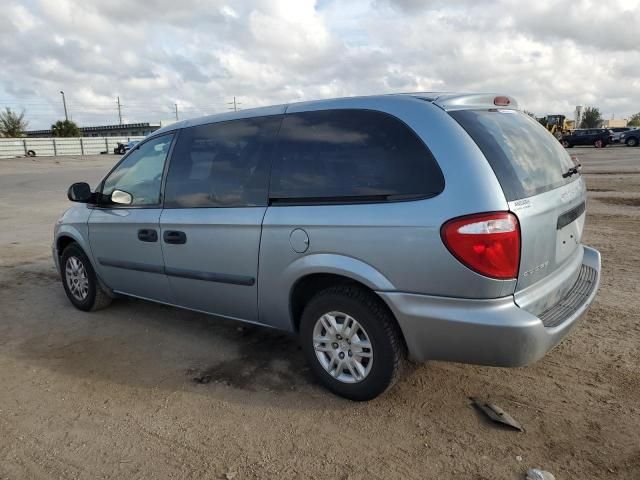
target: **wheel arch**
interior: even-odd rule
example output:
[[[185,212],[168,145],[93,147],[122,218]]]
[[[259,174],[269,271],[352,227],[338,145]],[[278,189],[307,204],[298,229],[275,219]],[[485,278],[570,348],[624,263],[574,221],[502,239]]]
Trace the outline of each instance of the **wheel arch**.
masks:
[[[78,243],[73,237],[67,234],[62,234],[57,238],[56,243],[56,252],[59,258],[62,254],[62,253],[66,247],[72,243]]]
[[[96,263],[88,244],[78,232],[75,232],[73,228],[66,228],[58,232],[55,241],[56,254],[58,258],[57,265],[61,270],[62,266],[60,262],[64,249],[73,243],[77,244],[87,257],[95,273],[98,282],[102,288],[109,297],[116,297],[109,286],[105,283],[96,267]]]
[[[55,246],[55,254],[58,260],[60,259],[65,248],[72,243],[76,243],[82,250],[88,258],[93,268],[98,275],[98,270],[96,267],[96,262],[91,251],[87,236],[88,233],[85,229],[85,234],[83,234],[83,228],[78,229],[74,224],[61,224],[56,232],[53,245]]]
[[[377,298],[394,319],[396,317],[383,299],[375,292],[396,290],[392,283],[383,275],[371,266],[357,259],[333,254],[320,254],[301,258],[299,261],[304,261],[304,269],[300,265],[296,266],[297,275],[288,290],[288,309],[293,331],[298,332],[300,320],[304,307],[313,296],[320,291],[335,285],[352,285],[357,286],[369,292]],[[294,266],[296,261],[290,268]]]
[[[93,259],[88,245],[81,234],[76,229],[71,226],[63,226],[57,233],[55,241],[56,251],[57,255],[60,257],[67,246],[72,243],[77,243],[80,247],[93,263]]]

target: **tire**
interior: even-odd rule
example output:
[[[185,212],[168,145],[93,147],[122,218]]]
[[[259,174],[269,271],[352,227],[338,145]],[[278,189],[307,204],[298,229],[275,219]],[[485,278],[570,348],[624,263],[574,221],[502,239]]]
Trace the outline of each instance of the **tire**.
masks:
[[[33,150],[27,150],[27,156],[30,157],[36,157],[36,152]]]
[[[634,137],[631,137],[627,139],[625,143],[628,147],[634,147],[638,146],[639,142],[638,138]]]
[[[596,139],[593,144],[595,148],[602,148],[606,145],[605,144],[601,139]]]
[[[561,143],[564,148],[573,148],[573,145],[569,142],[566,140],[562,140]]]
[[[89,259],[77,243],[71,243],[64,250],[61,256],[60,264],[61,276],[64,288],[68,298],[75,307],[83,311],[95,311],[104,308],[110,304],[112,300],[111,296],[104,290],[99,281]],[[72,286],[76,280],[77,290],[72,291]],[[83,280],[86,281],[86,289],[82,288]],[[74,270],[76,272],[74,276],[70,277]],[[80,265],[75,269],[76,265]]]
[[[406,358],[406,347],[399,326],[380,298],[363,288],[356,286],[335,286],[322,291],[315,295],[304,308],[300,325],[300,339],[304,353],[312,370],[322,385],[339,396],[356,401],[364,401],[372,399],[380,395],[395,384],[403,369]],[[335,333],[339,332],[347,334],[335,342],[318,342],[313,339],[331,337],[330,331],[324,327],[323,319],[331,318],[332,314],[336,324]],[[330,355],[338,362],[338,354],[350,364],[343,367],[338,373],[338,367],[332,368],[333,359],[327,370]],[[351,337],[349,332],[356,324],[353,320],[359,324],[356,332]],[[368,352],[371,358],[362,358],[358,355],[357,348],[364,357]],[[366,349],[366,338],[371,348]],[[363,378],[356,378],[359,374]]]

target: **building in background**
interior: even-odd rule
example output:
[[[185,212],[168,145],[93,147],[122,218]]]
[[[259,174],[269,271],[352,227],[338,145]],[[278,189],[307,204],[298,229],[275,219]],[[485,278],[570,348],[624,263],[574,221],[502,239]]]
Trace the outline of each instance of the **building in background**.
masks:
[[[83,137],[126,137],[145,136],[160,128],[160,124],[151,124],[147,122],[141,123],[134,123],[118,125],[93,126],[87,127],[80,127]],[[34,130],[25,132],[27,137],[47,138],[53,136],[51,128],[46,130]]]
[[[628,122],[628,119],[608,119],[610,120],[605,120],[603,123],[603,127],[606,128],[622,127],[626,127]]]
[[[580,128],[580,127],[582,120],[583,107],[581,105],[577,105],[575,109],[574,120],[575,120],[574,124],[574,128]]]
[[[167,120],[161,120],[160,123],[160,127],[164,127],[172,124],[178,122],[178,120],[174,119],[169,119]]]

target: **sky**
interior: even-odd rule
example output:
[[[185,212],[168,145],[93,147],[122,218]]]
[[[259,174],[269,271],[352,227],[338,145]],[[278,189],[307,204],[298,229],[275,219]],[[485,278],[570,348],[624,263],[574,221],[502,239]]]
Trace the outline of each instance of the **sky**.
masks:
[[[179,119],[226,111],[236,96],[239,109],[321,98],[415,91],[498,92],[515,96],[521,107],[540,115],[559,113],[572,116],[576,105],[598,106],[605,118],[624,118],[640,110],[640,0],[573,1],[373,0],[35,0],[3,0],[0,21],[0,106],[24,111],[30,129],[46,128],[64,116],[60,91],[64,90],[70,117],[81,126],[118,124],[117,96],[121,99],[123,122],[157,122],[174,118],[177,103]]]

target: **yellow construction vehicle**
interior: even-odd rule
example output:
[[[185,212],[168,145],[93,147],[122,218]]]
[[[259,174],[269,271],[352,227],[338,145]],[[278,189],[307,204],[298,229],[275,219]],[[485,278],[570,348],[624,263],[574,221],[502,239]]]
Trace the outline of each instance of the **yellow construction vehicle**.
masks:
[[[565,134],[568,134],[574,128],[575,128],[573,119],[568,121],[564,115],[549,115],[540,119],[540,123],[544,125],[550,133],[559,139]]]

